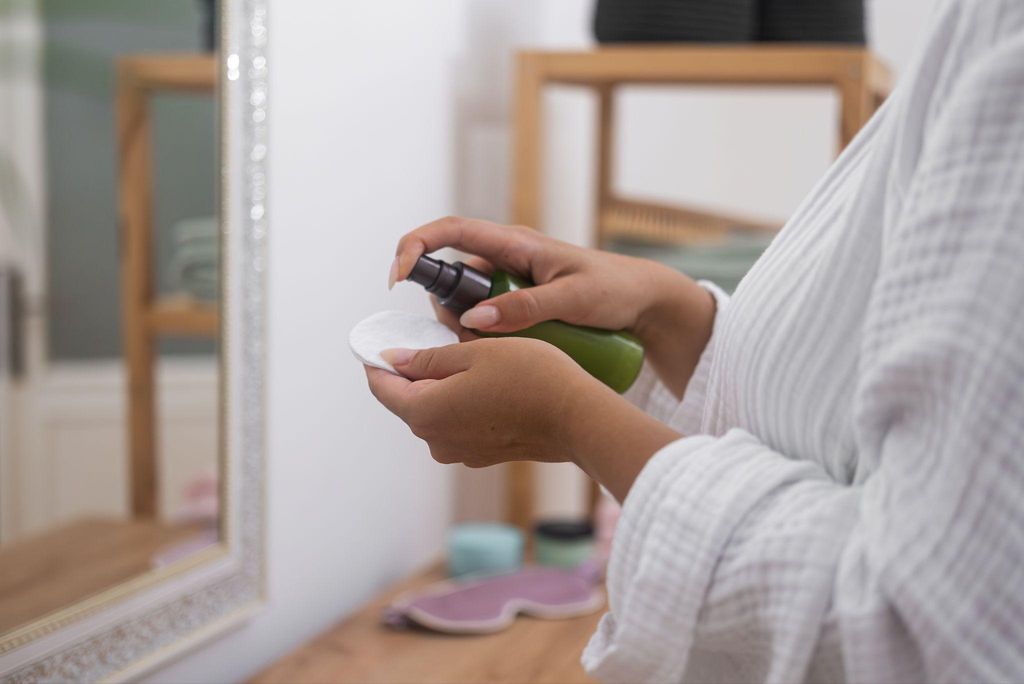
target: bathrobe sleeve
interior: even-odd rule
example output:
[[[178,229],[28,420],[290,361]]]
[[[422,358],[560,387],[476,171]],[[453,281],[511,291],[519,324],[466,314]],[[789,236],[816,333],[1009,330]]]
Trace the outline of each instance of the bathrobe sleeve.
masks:
[[[640,374],[632,386],[623,396],[629,401],[656,419],[669,424],[686,434],[699,432],[705,397],[705,390],[714,354],[715,339],[729,302],[729,296],[714,283],[702,280],[697,282],[715,298],[716,311],[712,334],[687,385],[682,400],[676,398],[662,382],[652,366],[645,360]]]
[[[714,681],[716,662],[741,681],[1021,681],[1024,670],[1024,32],[968,71],[932,124],[899,212],[883,236],[883,255],[867,311],[853,418],[860,461],[871,464],[870,475],[852,487],[835,482],[813,461],[789,459],[738,428],[717,437],[693,435],[666,446],[649,461],[626,499],[608,575],[610,609],[583,656],[588,671],[604,681]]]

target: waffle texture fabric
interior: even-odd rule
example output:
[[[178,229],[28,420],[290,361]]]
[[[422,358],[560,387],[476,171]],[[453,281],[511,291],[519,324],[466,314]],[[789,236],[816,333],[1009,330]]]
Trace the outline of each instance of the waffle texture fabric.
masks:
[[[924,46],[890,100],[846,150],[729,298],[721,294],[712,338],[680,403],[646,369],[630,393],[632,400],[687,435],[654,455],[626,498],[608,574],[610,608],[582,657],[589,672],[604,681],[655,682],[979,682],[1024,682],[1024,1],[966,0],[940,3]]]

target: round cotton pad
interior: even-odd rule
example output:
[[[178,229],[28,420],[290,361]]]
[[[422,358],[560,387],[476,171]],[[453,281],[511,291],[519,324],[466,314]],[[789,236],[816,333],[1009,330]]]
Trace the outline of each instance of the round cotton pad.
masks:
[[[359,323],[351,330],[349,338],[350,347],[355,355],[362,363],[397,374],[394,368],[381,357],[380,352],[392,348],[423,349],[449,345],[459,341],[456,334],[433,318],[423,315],[397,311],[384,311],[370,316]]]

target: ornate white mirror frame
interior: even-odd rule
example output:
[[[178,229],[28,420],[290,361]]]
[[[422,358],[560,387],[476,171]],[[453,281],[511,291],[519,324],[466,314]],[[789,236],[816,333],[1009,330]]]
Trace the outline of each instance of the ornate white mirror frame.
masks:
[[[221,0],[219,73],[221,114],[221,178],[224,290],[222,312],[221,432],[222,436],[221,543],[171,566],[151,572],[0,637],[0,681],[9,682],[126,680],[134,678],[176,655],[207,640],[252,615],[262,605],[264,578],[264,276],[266,228],[267,90],[267,0]]]

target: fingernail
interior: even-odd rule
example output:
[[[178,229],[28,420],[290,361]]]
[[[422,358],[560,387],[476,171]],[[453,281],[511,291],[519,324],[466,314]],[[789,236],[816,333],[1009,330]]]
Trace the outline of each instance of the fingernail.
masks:
[[[385,361],[394,367],[402,366],[408,364],[416,354],[416,350],[400,348],[393,348],[381,351],[380,355]]]
[[[476,329],[481,329],[488,328],[498,323],[500,319],[500,312],[495,306],[487,305],[475,307],[465,312],[460,319],[460,324],[467,328]]]
[[[388,279],[388,290],[392,289],[396,283],[398,278],[399,262],[399,258],[396,256],[391,266]]]

